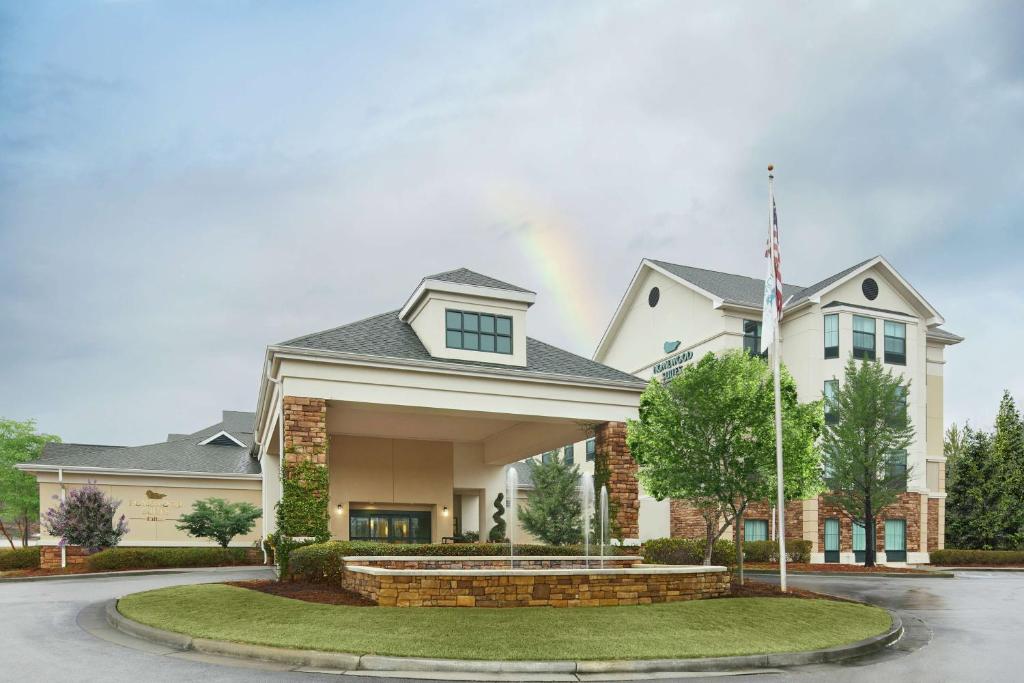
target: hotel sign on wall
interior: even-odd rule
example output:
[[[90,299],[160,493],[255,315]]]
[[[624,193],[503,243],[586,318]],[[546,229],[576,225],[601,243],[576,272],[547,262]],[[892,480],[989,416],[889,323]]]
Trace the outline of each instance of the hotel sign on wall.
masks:
[[[167,494],[158,493],[151,490],[146,490],[146,500],[137,499],[129,501],[129,505],[133,510],[145,515],[146,521],[155,521],[176,520],[180,516],[178,511],[183,505],[180,501],[166,499]]]
[[[663,383],[667,382],[678,375],[682,370],[685,364],[693,359],[693,350],[688,350],[669,357],[655,364],[652,369],[653,374]]]

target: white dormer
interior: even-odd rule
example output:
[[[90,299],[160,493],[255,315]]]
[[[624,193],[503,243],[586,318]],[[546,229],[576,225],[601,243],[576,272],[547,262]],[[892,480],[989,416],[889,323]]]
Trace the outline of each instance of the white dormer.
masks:
[[[537,297],[534,292],[462,268],[424,278],[399,313],[400,319],[411,326],[429,353],[435,358],[463,360],[518,366],[526,366],[526,313]]]

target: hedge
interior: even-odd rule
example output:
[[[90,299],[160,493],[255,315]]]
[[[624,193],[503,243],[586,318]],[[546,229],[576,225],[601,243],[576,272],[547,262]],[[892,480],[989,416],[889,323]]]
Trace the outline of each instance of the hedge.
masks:
[[[930,561],[933,565],[956,566],[965,566],[974,565],[985,566],[1024,565],[1024,550],[1007,551],[1003,550],[978,550],[956,549],[943,549],[930,552]]]
[[[698,565],[703,564],[704,554],[707,542],[703,539],[681,538],[660,538],[648,540],[644,545],[642,552],[645,563],[654,564],[689,565]],[[730,540],[720,539],[713,544],[711,564],[732,567],[735,563],[735,546]]]
[[[119,547],[101,551],[88,557],[85,563],[90,571],[110,571],[135,569],[229,566],[257,564],[249,548],[178,547],[159,548],[138,547]]]
[[[744,557],[746,562],[768,563],[777,563],[779,559],[778,541],[765,541],[745,541],[743,545],[744,549]],[[800,539],[786,539],[786,554],[788,562],[799,563],[809,563],[812,545],[811,541]]]
[[[18,548],[6,550],[0,550],[0,571],[38,568],[40,561],[40,552],[39,547]]]
[[[394,544],[367,542],[331,541],[307,545],[295,549],[291,552],[287,569],[281,575],[313,582],[335,582],[340,580],[344,556],[509,556],[509,544],[480,543],[458,544]],[[580,546],[522,545],[516,544],[515,551],[516,556],[552,556],[583,555],[585,550]],[[631,552],[630,548],[615,547],[611,552],[619,554]]]

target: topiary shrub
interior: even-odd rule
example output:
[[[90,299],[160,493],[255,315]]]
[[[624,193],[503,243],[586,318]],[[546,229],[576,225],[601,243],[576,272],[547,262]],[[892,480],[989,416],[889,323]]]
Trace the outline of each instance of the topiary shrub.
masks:
[[[247,548],[198,548],[194,547],[162,548],[130,547],[132,548],[113,548],[99,552],[88,557],[85,563],[90,571],[111,571],[136,569],[229,566],[257,564],[254,554]]]
[[[669,538],[649,539],[642,547],[642,553],[645,563],[652,564],[687,565],[702,565],[706,543],[705,539]],[[735,547],[732,542],[724,539],[720,539],[713,544],[711,561],[713,565],[732,567],[735,563]]]
[[[943,549],[930,552],[930,561],[932,565],[955,566],[998,566],[1017,565],[1024,566],[1024,550],[980,550],[958,549]]]
[[[38,547],[27,547],[7,550],[0,550],[0,571],[6,571],[38,568],[40,561],[40,551]]]
[[[499,492],[493,503],[496,511],[492,516],[492,520],[496,523],[490,530],[488,536],[489,541],[493,543],[500,543],[507,540],[506,531],[506,523],[504,519],[505,508],[503,504],[504,494]]]

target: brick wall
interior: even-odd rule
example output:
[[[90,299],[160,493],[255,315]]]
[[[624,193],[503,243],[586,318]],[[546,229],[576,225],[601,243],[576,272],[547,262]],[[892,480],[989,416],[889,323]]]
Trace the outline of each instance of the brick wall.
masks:
[[[46,569],[57,569],[61,568],[61,549],[57,546],[40,546],[40,567]],[[79,546],[66,546],[66,561],[67,567],[77,567],[85,564],[88,558],[92,553]]]
[[[884,552],[885,538],[884,526],[887,519],[906,519],[906,547],[908,552],[917,552],[921,547],[921,494],[906,492],[901,494],[897,501],[876,513],[876,551]],[[824,551],[824,523],[827,518],[838,518],[840,522],[840,552],[852,552],[852,521],[844,516],[839,508],[826,503],[822,496],[819,500],[818,542],[820,551]],[[929,518],[929,529],[932,523]]]
[[[286,462],[295,462],[303,460],[310,460],[319,464],[326,465],[327,430],[326,425],[326,403],[325,399],[285,396],[283,400],[284,416],[284,441]]]
[[[608,490],[610,499],[616,510],[616,524],[623,539],[639,539],[639,491],[636,476],[637,466],[629,452],[626,443],[626,424],[621,422],[606,422],[595,427],[595,457],[597,467],[606,467],[609,473]]]
[[[704,539],[706,534],[705,522],[698,509],[686,501],[673,499],[670,502],[670,533],[672,538],[691,538]],[[802,501],[786,501],[786,538],[803,539],[803,508]],[[767,520],[769,524],[769,536],[773,527],[773,507],[767,503],[749,503],[744,515],[745,519]],[[732,540],[733,534],[730,528],[722,537]],[[741,528],[741,538],[744,533]]]
[[[730,572],[700,572],[680,574],[653,573],[649,574],[501,575],[412,575],[400,573],[381,575],[346,570],[343,574],[343,586],[385,606],[412,607],[571,607],[635,605],[719,597],[730,592]]]
[[[939,513],[940,499],[931,497],[928,501],[927,518],[928,518],[927,525],[928,530],[927,541],[929,551],[939,549],[939,530]]]

